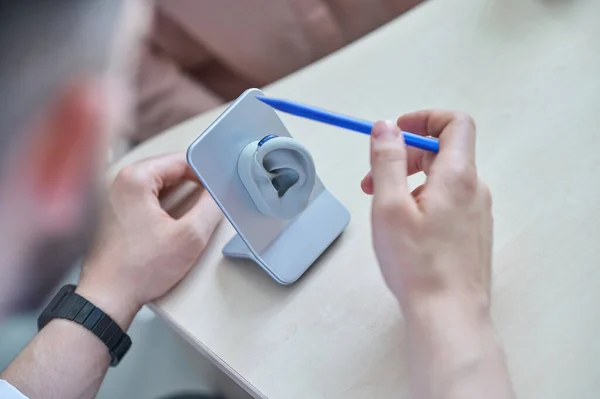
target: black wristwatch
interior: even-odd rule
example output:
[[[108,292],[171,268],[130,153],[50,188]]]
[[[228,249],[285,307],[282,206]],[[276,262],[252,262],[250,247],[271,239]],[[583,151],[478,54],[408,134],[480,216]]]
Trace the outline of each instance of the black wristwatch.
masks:
[[[60,318],[72,321],[81,325],[90,331],[95,335],[107,346],[111,359],[111,367],[118,365],[130,347],[132,342],[129,336],[106,314],[101,310],[81,296],[74,292],[77,286],[73,285],[64,285],[38,318],[38,329],[40,330],[52,320],[56,318]]]

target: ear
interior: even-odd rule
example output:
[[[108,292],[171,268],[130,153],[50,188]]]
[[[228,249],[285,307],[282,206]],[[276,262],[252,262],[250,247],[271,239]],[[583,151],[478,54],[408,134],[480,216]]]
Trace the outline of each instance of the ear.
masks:
[[[59,95],[53,103],[44,111],[42,116],[34,126],[30,148],[32,148],[21,171],[25,173],[23,180],[27,182],[33,197],[39,227],[57,233],[67,231],[80,225],[84,219],[88,199],[99,169],[99,161],[107,141],[103,134],[104,123],[100,88],[96,83],[82,82],[71,86]]]

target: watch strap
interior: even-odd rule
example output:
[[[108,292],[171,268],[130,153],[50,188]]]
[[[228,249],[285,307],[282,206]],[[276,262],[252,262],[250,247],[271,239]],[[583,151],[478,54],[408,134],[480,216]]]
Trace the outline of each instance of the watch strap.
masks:
[[[75,292],[76,285],[64,285],[47,306],[38,319],[38,328],[40,330],[52,320],[58,318],[69,320],[79,324],[94,334],[107,346],[111,359],[111,366],[116,366],[128,351],[131,345],[131,339],[120,327],[117,323],[99,308]]]

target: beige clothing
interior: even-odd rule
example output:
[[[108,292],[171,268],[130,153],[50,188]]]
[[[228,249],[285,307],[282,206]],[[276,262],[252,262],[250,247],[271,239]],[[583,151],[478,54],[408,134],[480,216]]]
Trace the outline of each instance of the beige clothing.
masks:
[[[139,79],[138,112],[138,125],[133,139],[142,140],[186,119],[236,97],[249,87],[261,87],[325,56],[387,22],[421,1],[418,0],[165,0],[157,0],[154,26],[143,55]]]

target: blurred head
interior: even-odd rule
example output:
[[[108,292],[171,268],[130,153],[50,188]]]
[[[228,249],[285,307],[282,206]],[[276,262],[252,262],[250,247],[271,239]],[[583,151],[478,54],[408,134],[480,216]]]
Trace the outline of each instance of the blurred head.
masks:
[[[0,1],[0,209],[0,318],[9,311],[39,305],[38,301],[83,253],[90,242],[94,228],[94,198],[113,134],[127,122],[130,72],[133,66],[132,59],[146,25],[147,15],[141,1],[101,0],[64,0],[57,2],[26,0],[28,1]]]

